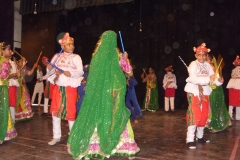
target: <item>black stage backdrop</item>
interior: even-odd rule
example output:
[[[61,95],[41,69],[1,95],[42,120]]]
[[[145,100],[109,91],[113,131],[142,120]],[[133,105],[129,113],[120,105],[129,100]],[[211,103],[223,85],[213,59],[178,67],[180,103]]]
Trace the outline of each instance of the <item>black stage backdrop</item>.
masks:
[[[176,108],[187,108],[186,95],[184,91],[185,81],[188,75],[187,70],[177,56],[181,56],[188,66],[191,61],[195,60],[193,48],[199,46],[202,42],[206,43],[208,48],[211,48],[211,53],[217,56],[221,54],[225,62],[223,73],[225,81],[223,85],[225,92],[226,104],[228,100],[226,85],[230,78],[233,67],[232,62],[239,53],[239,43],[240,38],[239,29],[239,8],[240,1],[230,0],[140,0],[136,0],[132,2],[85,7],[82,7],[69,10],[64,9],[56,11],[40,13],[35,14],[31,13],[23,15],[22,54],[28,58],[30,67],[35,62],[40,51],[43,51],[43,55],[51,57],[55,53],[60,51],[60,47],[57,42],[58,37],[64,32],[69,32],[71,36],[75,38],[75,52],[81,55],[84,64],[88,64],[97,41],[102,32],[108,30],[121,31],[125,49],[128,53],[134,67],[134,73],[139,83],[136,87],[137,94],[140,105],[142,104],[145,93],[145,84],[142,83],[140,78],[143,68],[154,67],[158,80],[159,97],[160,107],[164,106],[164,91],[162,86],[162,82],[165,72],[164,68],[168,65],[172,64],[177,78],[177,83],[178,87],[175,100]],[[119,42],[118,47],[121,48],[120,39]]]

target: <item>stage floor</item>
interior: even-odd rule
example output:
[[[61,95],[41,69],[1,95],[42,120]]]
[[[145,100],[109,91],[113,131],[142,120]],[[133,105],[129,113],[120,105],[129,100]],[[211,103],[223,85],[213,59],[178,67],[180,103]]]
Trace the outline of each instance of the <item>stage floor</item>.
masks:
[[[240,160],[240,121],[232,121],[232,127],[222,132],[216,133],[205,133],[205,137],[211,140],[211,142],[207,144],[197,144],[197,149],[193,150],[188,149],[185,143],[186,135],[185,110],[176,110],[174,114],[166,113],[161,109],[155,113],[151,112],[143,112],[145,119],[139,119],[139,123],[137,124],[132,123],[136,141],[141,150],[136,156],[136,160]],[[18,137],[10,141],[4,142],[0,147],[0,160],[69,160],[73,159],[67,152],[66,147],[68,131],[67,121],[62,121],[62,135],[61,142],[54,146],[50,146],[46,143],[52,139],[52,121],[51,117],[41,117],[43,107],[34,106],[33,108],[34,114],[34,118],[28,121],[18,122],[15,125],[18,133]],[[111,157],[110,160],[127,160],[127,157]]]

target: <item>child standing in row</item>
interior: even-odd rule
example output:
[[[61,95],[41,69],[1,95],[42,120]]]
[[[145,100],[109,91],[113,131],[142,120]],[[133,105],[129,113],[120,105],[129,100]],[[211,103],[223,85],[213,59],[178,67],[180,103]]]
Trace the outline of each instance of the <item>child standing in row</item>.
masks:
[[[143,71],[145,72],[141,75],[142,81],[144,84],[146,81],[146,93],[143,104],[143,111],[150,111],[154,112],[159,108],[158,97],[158,90],[157,81],[157,77],[153,68],[151,67],[148,69],[149,73],[147,74],[144,69]]]
[[[234,66],[237,66],[232,70],[231,77],[231,78],[228,83],[227,87],[229,91],[229,114],[232,119],[233,119],[233,109],[235,106],[236,110],[236,120],[240,120],[240,60],[239,56],[237,56],[233,63]]]
[[[171,113],[173,113],[175,108],[174,105],[175,93],[175,89],[177,89],[176,81],[176,77],[175,74],[171,73],[173,72],[172,65],[169,66],[165,68],[165,69],[167,73],[164,76],[163,83],[163,87],[165,90],[165,112],[168,112],[169,110],[169,109],[171,106]],[[170,99],[170,106],[169,108],[169,101]]]

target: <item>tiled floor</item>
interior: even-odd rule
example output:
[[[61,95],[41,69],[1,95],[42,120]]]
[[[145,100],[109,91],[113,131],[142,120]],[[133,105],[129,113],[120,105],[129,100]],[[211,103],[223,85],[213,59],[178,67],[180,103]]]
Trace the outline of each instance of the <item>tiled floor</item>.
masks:
[[[212,141],[208,144],[197,144],[197,150],[192,150],[188,149],[185,144],[186,133],[185,116],[185,110],[178,110],[173,114],[166,113],[161,109],[155,113],[149,112],[144,112],[145,119],[140,119],[138,124],[131,123],[134,129],[135,139],[141,150],[137,155],[135,159],[138,160],[240,160],[240,121],[233,121],[232,127],[222,132],[213,134],[208,132],[204,135]],[[66,121],[62,121],[62,137],[61,142],[54,146],[50,146],[46,143],[52,138],[52,124],[51,117],[41,117],[42,107],[33,106],[33,109],[35,113],[34,118],[28,121],[18,122],[15,126],[18,133],[18,137],[10,141],[3,143],[0,147],[0,160],[70,160],[73,158],[66,152],[66,145],[68,134],[68,127]],[[126,160],[129,158],[123,157],[111,157],[110,160]]]

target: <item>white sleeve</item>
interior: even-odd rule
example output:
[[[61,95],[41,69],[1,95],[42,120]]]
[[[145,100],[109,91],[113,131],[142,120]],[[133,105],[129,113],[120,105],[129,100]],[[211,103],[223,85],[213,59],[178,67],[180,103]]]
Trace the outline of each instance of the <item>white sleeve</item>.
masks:
[[[163,81],[163,88],[166,89],[165,87],[167,82],[167,75],[165,73]]]
[[[75,55],[73,60],[74,62],[75,65],[76,63],[77,68],[78,69],[74,71],[70,71],[71,75],[71,78],[78,78],[82,77],[84,73],[83,70],[82,60],[80,56],[79,55]]]

